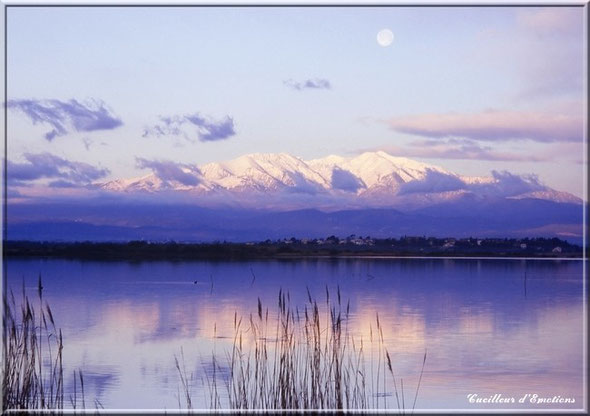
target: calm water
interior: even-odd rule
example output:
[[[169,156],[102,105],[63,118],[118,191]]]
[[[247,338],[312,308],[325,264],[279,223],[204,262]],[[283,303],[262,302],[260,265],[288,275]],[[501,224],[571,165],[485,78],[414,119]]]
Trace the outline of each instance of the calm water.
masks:
[[[307,297],[306,285],[314,297],[324,300],[326,285],[334,294],[339,284],[343,299],[350,301],[349,331],[368,340],[378,312],[397,377],[404,378],[408,404],[413,398],[425,349],[428,353],[416,409],[545,408],[583,408],[584,349],[583,265],[581,261],[513,260],[385,259],[363,260],[344,260],[253,261],[249,262],[88,262],[57,260],[7,260],[8,285],[19,294],[23,281],[33,296],[39,273],[43,275],[44,296],[51,306],[58,326],[63,330],[67,384],[72,385],[72,370],[81,368],[84,374],[87,404],[97,399],[105,408],[156,409],[178,409],[179,379],[173,360],[183,349],[187,371],[194,374],[193,397],[197,408],[208,406],[206,390],[200,381],[213,351],[221,353],[230,347],[235,313],[246,317],[251,313],[256,314],[258,298],[273,311],[279,289],[290,292],[292,305],[303,305]],[[466,396],[472,392],[484,398],[499,393],[506,397],[520,398],[526,393],[544,397],[560,396],[575,399],[575,404],[470,404]]]

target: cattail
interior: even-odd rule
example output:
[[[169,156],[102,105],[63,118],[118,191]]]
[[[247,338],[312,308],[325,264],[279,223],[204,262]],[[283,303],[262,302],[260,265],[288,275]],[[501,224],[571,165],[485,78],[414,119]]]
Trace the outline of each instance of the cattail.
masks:
[[[386,349],[386,353],[387,363],[388,367],[391,373],[393,374],[393,372],[391,362],[390,356],[388,351]]]

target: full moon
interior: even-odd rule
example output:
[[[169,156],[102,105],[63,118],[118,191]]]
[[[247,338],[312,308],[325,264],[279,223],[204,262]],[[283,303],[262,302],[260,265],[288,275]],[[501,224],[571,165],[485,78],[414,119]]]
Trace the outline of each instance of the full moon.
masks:
[[[377,42],[380,46],[385,47],[391,45],[394,39],[394,35],[392,31],[388,29],[383,29],[378,32],[377,37]]]

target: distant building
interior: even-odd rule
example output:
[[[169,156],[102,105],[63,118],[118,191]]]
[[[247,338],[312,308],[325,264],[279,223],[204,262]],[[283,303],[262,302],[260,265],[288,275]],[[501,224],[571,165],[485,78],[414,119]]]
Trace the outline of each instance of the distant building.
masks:
[[[451,248],[455,246],[455,240],[447,240],[443,246],[443,248]]]
[[[553,248],[552,252],[555,253],[560,253],[562,252],[562,248],[558,246],[554,248]]]
[[[521,243],[520,246],[521,249],[525,249],[527,248],[527,244],[523,243]]]

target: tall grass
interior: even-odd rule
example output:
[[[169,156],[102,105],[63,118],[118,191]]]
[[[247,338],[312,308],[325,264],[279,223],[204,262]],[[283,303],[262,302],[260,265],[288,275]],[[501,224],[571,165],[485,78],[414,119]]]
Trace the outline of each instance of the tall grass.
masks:
[[[292,306],[289,293],[278,291],[278,311],[271,318],[268,310],[258,298],[257,311],[245,318],[234,314],[233,341],[230,349],[220,358],[215,352],[212,357],[212,374],[205,373],[210,409],[226,408],[239,410],[248,409],[270,410],[277,409],[362,409],[397,408],[399,413],[406,413],[406,404],[403,380],[396,377],[390,355],[385,345],[381,323],[377,314],[374,330],[371,323],[369,339],[353,335],[348,328],[350,304],[342,305],[339,287],[335,299],[331,299],[330,291],[326,288],[326,302],[320,305],[307,290],[307,300],[302,310]],[[188,376],[176,360],[177,368],[181,378],[188,409],[192,405],[186,381]],[[425,352],[419,381],[413,399],[412,412],[415,407],[426,358]],[[396,396],[393,406],[387,406],[387,396]],[[371,354],[369,366],[366,357],[367,349]]]
[[[4,299],[3,328],[2,405],[2,411],[21,410],[59,410],[64,408],[63,338],[61,329],[57,329],[51,308],[43,299],[43,289],[41,277],[39,277],[36,301],[31,301],[25,291],[23,281],[22,299],[18,307],[12,290]],[[79,379],[82,390],[80,397],[76,394],[77,387],[74,388],[74,395],[70,397],[71,406],[75,409],[80,399],[84,408],[84,398],[83,377],[81,372],[74,373],[74,380]]]

